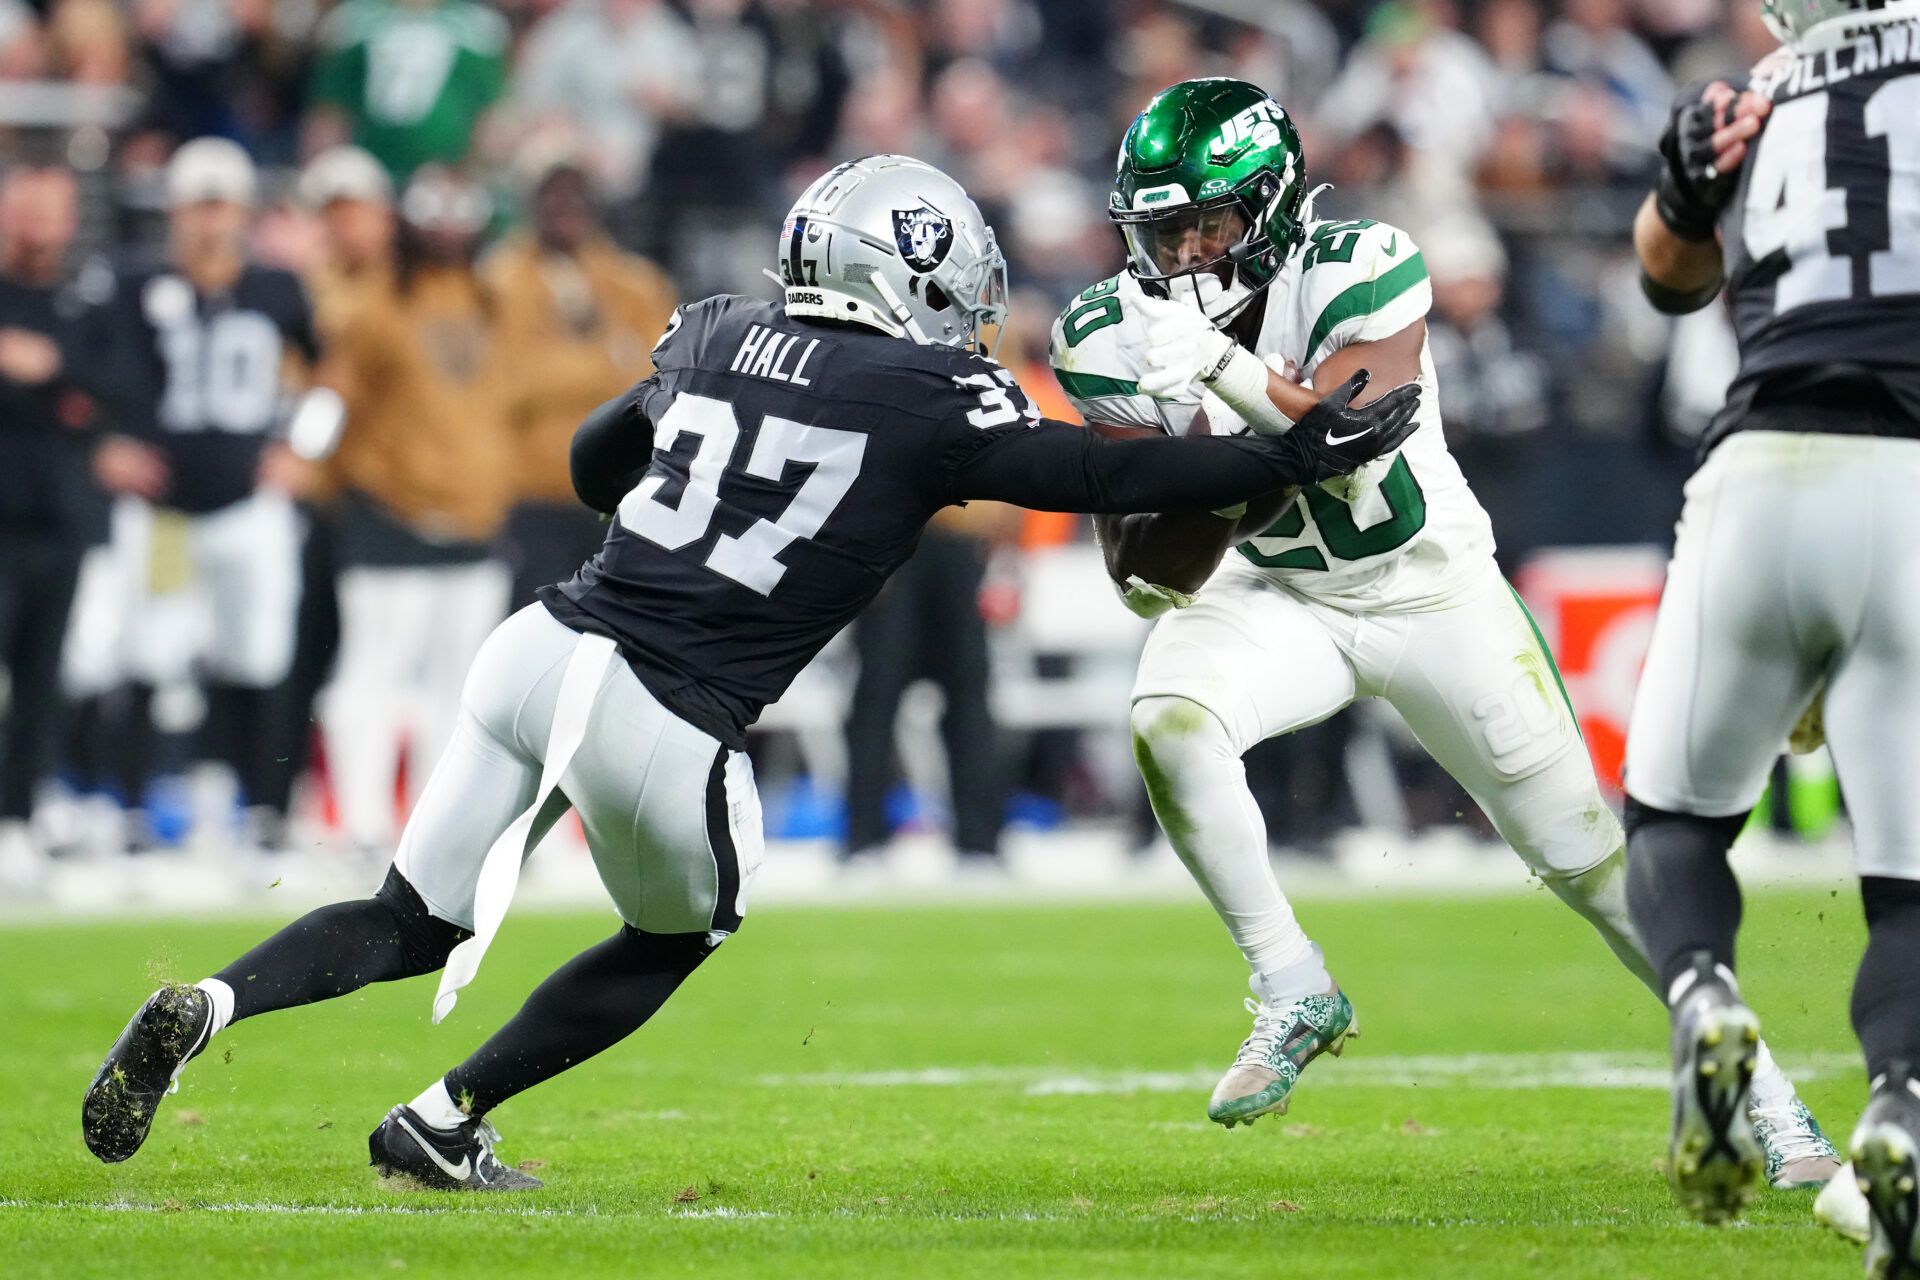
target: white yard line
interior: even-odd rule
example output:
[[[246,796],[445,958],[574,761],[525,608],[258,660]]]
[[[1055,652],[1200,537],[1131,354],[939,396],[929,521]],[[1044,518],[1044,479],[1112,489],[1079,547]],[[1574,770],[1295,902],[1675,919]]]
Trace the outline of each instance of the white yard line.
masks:
[[[483,1217],[619,1221],[671,1219],[718,1221],[804,1220],[808,1216],[719,1206],[701,1209],[670,1208],[663,1213],[586,1209],[506,1208],[444,1209],[395,1205],[364,1206],[244,1201],[200,1205],[61,1200],[43,1202],[0,1198],[0,1214],[10,1210],[160,1214],[218,1213],[307,1217]],[[1245,1223],[1284,1220],[1300,1210],[1261,1209],[1179,1213],[1147,1211],[1136,1205],[1100,1207],[1096,1205],[1081,1213],[1035,1212],[965,1213],[912,1211],[897,1215],[869,1215],[847,1206],[817,1215],[818,1220],[966,1223],[1083,1223],[1109,1218],[1133,1222]],[[1582,1230],[1622,1227],[1619,1216],[1545,1221],[1535,1219],[1452,1217],[1411,1220],[1386,1219],[1342,1224],[1401,1230],[1412,1228],[1542,1228]],[[1809,1220],[1802,1223],[1738,1223],[1727,1229],[1740,1232],[1803,1233],[1819,1229]],[[1633,1230],[1695,1231],[1699,1228],[1675,1215],[1671,1221],[1632,1222]],[[1311,1210],[1325,1206],[1302,1205],[1311,1217]]]
[[[519,1206],[443,1208],[425,1205],[350,1205],[256,1201],[211,1202],[206,1204],[137,1202],[122,1199],[97,1201],[71,1200],[40,1201],[0,1198],[0,1212],[11,1210],[45,1210],[167,1214],[184,1212],[331,1217],[443,1217],[455,1214],[475,1214],[498,1217],[548,1219],[602,1218],[612,1220],[672,1218],[711,1220],[734,1219],[770,1219],[788,1216],[781,1213],[716,1206],[701,1208],[669,1207],[662,1212],[604,1211],[592,1207],[574,1210],[535,1206]]]
[[[1354,1054],[1314,1071],[1314,1087],[1519,1089],[1560,1088],[1666,1090],[1670,1085],[1669,1068],[1657,1055],[1592,1052],[1369,1056],[1359,1047]],[[1015,1089],[1029,1096],[1091,1095],[1204,1091],[1211,1088],[1221,1072],[1217,1065],[1181,1071],[1122,1069],[1063,1070],[1057,1067],[1000,1067],[978,1066],[859,1072],[832,1072],[759,1076],[758,1084],[771,1088],[991,1087]],[[1795,1081],[1807,1081],[1860,1071],[1857,1054],[1835,1052],[1800,1055],[1782,1063]]]

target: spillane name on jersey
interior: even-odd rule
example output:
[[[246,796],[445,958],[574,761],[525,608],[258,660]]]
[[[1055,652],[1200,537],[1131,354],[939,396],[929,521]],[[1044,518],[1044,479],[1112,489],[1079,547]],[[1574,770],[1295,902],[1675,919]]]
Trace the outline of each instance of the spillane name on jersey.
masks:
[[[1348,607],[1419,608],[1439,601],[1493,549],[1491,528],[1444,443],[1432,362],[1423,348],[1421,425],[1394,457],[1373,462],[1357,478],[1309,488],[1265,532],[1240,544],[1239,553],[1304,594]],[[1423,318],[1431,307],[1431,288],[1423,256],[1406,233],[1381,222],[1310,221],[1304,246],[1286,261],[1262,297],[1250,304],[1263,310],[1254,350],[1276,369],[1307,380],[1330,353],[1348,345],[1387,338]],[[1147,345],[1143,324],[1126,309],[1118,276],[1092,286],[1067,306],[1052,328],[1052,363],[1062,387],[1088,420],[1185,432],[1203,405],[1211,431],[1244,427],[1218,400],[1197,383],[1180,399],[1164,403],[1139,392]]]
[[[1727,412],[1709,430],[1708,445],[1738,427],[1755,387],[1775,374],[1841,363],[1869,367],[1906,386],[1920,435],[1920,20],[1862,25],[1821,49],[1773,55],[1754,70],[1753,87],[1774,104],[1763,131],[1745,159],[1736,192],[1721,215],[1720,227],[1740,363]]]
[[[249,264],[228,291],[216,296],[201,295],[181,274],[168,270],[133,275],[117,283],[114,301],[115,356],[106,378],[121,428],[159,448],[171,476],[162,505],[198,514],[219,509],[252,494],[262,452],[284,420],[287,404],[282,365],[290,351],[312,365],[319,355],[311,307],[303,286],[292,273]]]
[[[654,431],[652,465],[622,502],[603,548],[572,580],[541,595],[563,623],[616,638],[641,681],[673,712],[724,742],[742,746],[745,730],[832,637],[859,613],[913,550],[928,519],[952,500],[948,480],[955,467],[1010,429],[1038,422],[1038,414],[1005,370],[984,357],[946,347],[922,346],[849,325],[788,319],[775,303],[724,295],[682,307],[653,354],[657,372],[634,388],[635,429]]]

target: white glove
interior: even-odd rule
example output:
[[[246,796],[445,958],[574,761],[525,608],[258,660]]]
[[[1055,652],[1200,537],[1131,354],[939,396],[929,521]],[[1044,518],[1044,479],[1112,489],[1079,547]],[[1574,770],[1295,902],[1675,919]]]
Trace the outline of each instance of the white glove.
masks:
[[[1142,316],[1147,342],[1145,369],[1139,379],[1139,390],[1157,399],[1196,399],[1194,384],[1223,364],[1236,346],[1232,339],[1215,327],[1195,305],[1158,298],[1139,292],[1137,300],[1128,301]]]
[[[1267,398],[1267,365],[1212,324],[1195,303],[1156,298],[1146,294],[1128,272],[1123,278],[1124,305],[1139,312],[1148,342],[1138,389],[1157,400],[1196,400],[1195,385],[1212,391],[1256,432],[1282,435],[1294,424]]]

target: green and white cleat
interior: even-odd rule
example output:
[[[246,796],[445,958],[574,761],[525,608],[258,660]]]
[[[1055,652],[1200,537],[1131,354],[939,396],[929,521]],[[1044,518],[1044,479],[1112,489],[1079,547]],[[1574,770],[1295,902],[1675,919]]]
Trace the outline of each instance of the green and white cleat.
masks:
[[[1214,1090],[1208,1105],[1208,1118],[1230,1129],[1237,1124],[1251,1125],[1260,1115],[1287,1113],[1294,1088],[1305,1066],[1323,1053],[1342,1054],[1347,1038],[1358,1035],[1356,1014],[1345,994],[1336,986],[1332,991],[1270,1005],[1248,997],[1246,1007],[1254,1016],[1254,1026],[1233,1064]]]
[[[1839,1171],[1841,1164],[1836,1150],[1804,1103],[1795,1095],[1787,1105],[1778,1107],[1751,1106],[1749,1115],[1766,1160],[1765,1176],[1769,1185],[1778,1190],[1825,1188]]]

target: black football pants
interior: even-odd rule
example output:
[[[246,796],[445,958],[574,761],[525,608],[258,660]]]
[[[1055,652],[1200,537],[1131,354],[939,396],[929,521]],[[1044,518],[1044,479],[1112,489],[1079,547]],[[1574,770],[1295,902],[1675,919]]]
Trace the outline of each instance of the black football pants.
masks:
[[[0,819],[24,819],[30,816],[35,788],[51,771],[60,746],[65,710],[61,679],[61,657],[84,548],[72,540],[0,539],[0,664],[8,673],[9,689],[0,741]]]
[[[861,666],[845,728],[849,767],[847,849],[853,853],[882,844],[890,837],[885,798],[893,780],[894,724],[903,693],[917,678],[938,683],[946,702],[940,729],[950,769],[954,844],[964,855],[997,853],[1003,809],[1002,761],[997,729],[988,701],[990,676],[986,626],[977,602],[988,556],[983,542],[929,526],[913,556],[897,572],[856,624],[855,638]]]

